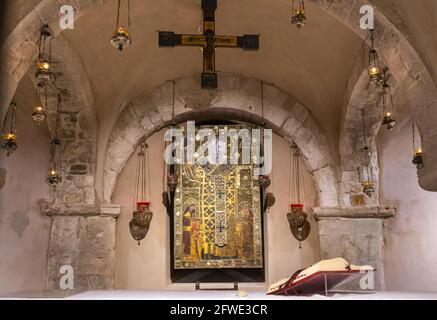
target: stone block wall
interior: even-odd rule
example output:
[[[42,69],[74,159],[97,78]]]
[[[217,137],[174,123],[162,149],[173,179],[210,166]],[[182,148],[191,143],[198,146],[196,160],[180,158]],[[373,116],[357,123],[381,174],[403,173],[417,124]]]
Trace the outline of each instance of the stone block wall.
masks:
[[[394,215],[395,211],[393,208],[371,207],[361,207],[359,208],[314,208],[314,215],[318,221],[319,238],[321,259],[327,259],[339,257],[345,258],[350,264],[359,265],[370,265],[377,269],[374,275],[374,290],[385,290],[384,269],[384,219],[388,218]],[[358,280],[341,287],[341,289],[354,290],[360,290],[359,282]]]
[[[116,218],[112,216],[99,215],[93,216],[75,216],[53,215],[50,236],[50,241],[48,255],[48,261],[47,280],[49,289],[60,289],[60,280],[63,275],[59,272],[62,265],[69,265],[73,268],[74,274],[74,289],[82,289],[89,290],[102,289],[113,289],[115,249],[116,225]]]

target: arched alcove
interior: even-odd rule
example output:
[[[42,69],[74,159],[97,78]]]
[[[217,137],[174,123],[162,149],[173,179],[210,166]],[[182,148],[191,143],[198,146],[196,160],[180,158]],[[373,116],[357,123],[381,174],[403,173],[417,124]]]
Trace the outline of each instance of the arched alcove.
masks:
[[[192,289],[194,284],[172,284],[170,278],[170,231],[171,225],[165,208],[161,202],[163,186],[163,172],[164,134],[166,127],[148,137],[147,142],[149,148],[151,180],[151,208],[154,214],[148,234],[139,247],[129,232],[129,222],[132,217],[134,186],[136,167],[136,151],[130,157],[120,174],[114,190],[113,201],[121,205],[121,212],[117,220],[117,226],[115,258],[115,273],[114,284],[116,289],[131,290],[159,290]],[[273,140],[273,160],[272,183],[268,190],[276,196],[276,204],[264,215],[264,236],[265,270],[266,282],[259,284],[242,284],[242,287],[264,289],[269,284],[289,275],[289,270],[299,269],[319,259],[319,249],[317,223],[311,216],[311,208],[316,204],[316,191],[314,181],[309,171],[305,167],[305,210],[308,214],[312,229],[309,238],[301,244],[300,250],[298,241],[291,234],[286,215],[288,209],[290,165],[290,143],[274,133]],[[210,118],[218,120],[220,115],[216,114]]]
[[[296,143],[304,155],[307,165],[313,176],[316,184],[319,206],[338,206],[337,183],[331,152],[324,134],[308,110],[294,98],[272,85],[264,86],[264,119],[268,126],[288,141]],[[262,108],[261,97],[261,81],[247,76],[220,73],[220,83],[217,90],[209,91],[201,89],[198,84],[198,76],[192,76],[179,79],[174,82],[175,90],[175,120],[180,121],[191,119],[219,116],[228,119],[257,123],[261,123]],[[118,175],[137,146],[143,139],[169,124],[172,120],[172,104],[173,82],[169,82],[148,91],[130,102],[122,109],[110,136],[105,157],[104,170],[104,198],[107,203],[111,203],[112,194]]]

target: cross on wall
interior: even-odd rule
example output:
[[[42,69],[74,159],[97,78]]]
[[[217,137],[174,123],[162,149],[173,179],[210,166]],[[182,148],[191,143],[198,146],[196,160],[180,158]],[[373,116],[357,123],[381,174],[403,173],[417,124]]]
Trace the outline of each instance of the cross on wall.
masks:
[[[259,50],[259,35],[228,36],[218,35],[215,34],[215,12],[217,8],[217,0],[202,0],[203,20],[203,35],[183,34],[176,34],[175,32],[163,31],[159,31],[159,47],[191,46],[201,47],[203,51],[203,72],[201,76],[201,84],[202,88],[217,88],[217,75],[215,65],[215,49],[219,47],[230,48],[241,48],[244,50]]]

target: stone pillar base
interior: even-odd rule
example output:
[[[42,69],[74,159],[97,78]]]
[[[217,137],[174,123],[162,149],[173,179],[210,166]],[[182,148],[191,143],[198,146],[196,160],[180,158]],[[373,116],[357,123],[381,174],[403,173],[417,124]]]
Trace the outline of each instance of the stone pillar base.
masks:
[[[384,271],[384,247],[383,220],[395,215],[395,208],[387,208],[376,206],[371,207],[329,208],[314,208],[314,216],[318,222],[319,238],[320,244],[321,258],[326,259],[340,257],[345,258],[349,263],[357,265],[370,265],[376,268],[374,283],[374,290],[385,290]],[[352,290],[360,290],[359,281],[357,280],[341,288],[343,289]]]
[[[73,271],[74,279],[73,283],[74,289],[85,290],[99,290],[112,289],[114,284],[115,247],[116,231],[116,206],[106,207],[96,207],[95,212],[89,212],[84,214],[85,209],[78,210],[76,214],[68,211],[68,214],[62,214],[57,207],[52,210],[46,204],[44,214],[51,216],[52,222],[48,254],[47,275],[47,283],[48,289],[60,289],[60,282],[65,273],[60,272],[62,266],[71,266]]]

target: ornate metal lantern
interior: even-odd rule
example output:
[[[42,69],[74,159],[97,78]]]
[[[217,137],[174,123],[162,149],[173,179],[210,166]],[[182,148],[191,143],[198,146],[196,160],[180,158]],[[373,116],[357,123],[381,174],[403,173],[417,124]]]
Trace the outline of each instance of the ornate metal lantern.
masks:
[[[50,151],[50,161],[48,174],[46,180],[47,184],[55,191],[57,187],[62,181],[62,177],[60,173],[61,167],[61,144],[60,140],[55,137],[51,142]]]
[[[396,124],[395,113],[395,106],[393,101],[393,97],[391,92],[391,88],[387,83],[387,79],[385,79],[382,88],[382,99],[383,109],[384,115],[382,125],[386,127],[389,130],[393,129]],[[390,104],[387,104],[387,99],[389,99]]]
[[[118,0],[116,28],[111,39],[111,44],[115,47],[120,51],[123,51],[123,49],[131,44],[131,38],[129,28],[130,30],[130,0],[127,0],[127,27],[120,26],[119,21],[120,23],[120,10],[121,0]]]
[[[262,188],[264,190],[268,188],[270,186],[271,182],[271,180],[269,176],[267,175],[262,175],[258,176],[258,183],[261,189]]]
[[[2,128],[1,145],[1,149],[5,150],[8,156],[17,149],[17,136],[15,130],[15,125],[16,111],[17,107],[15,102],[11,102],[7,111],[5,115]]]
[[[32,119],[38,124],[40,124],[46,119],[47,99],[47,87],[42,85],[38,82],[35,97],[35,103],[34,110],[31,115]],[[45,90],[43,91],[43,95],[41,98],[41,90]]]
[[[370,29],[370,37],[371,45],[368,56],[368,72],[370,79],[370,83],[378,85],[380,85],[383,81],[382,73],[380,65],[379,57],[374,45],[375,40],[374,35],[374,29]]]
[[[305,9],[304,0],[293,0],[292,7],[292,19],[291,17],[292,24],[296,25],[298,30],[302,29],[306,23]]]
[[[51,142],[50,149],[50,158],[49,169],[48,174],[46,179],[46,183],[54,190],[61,184],[63,179],[61,174],[62,166],[62,147],[61,142],[58,138],[58,134],[59,120],[60,110],[62,102],[61,96],[59,93],[58,97],[58,101],[56,115],[56,119],[54,137]]]
[[[371,159],[372,153],[368,145],[367,140],[367,132],[365,122],[364,108],[362,111],[363,136],[363,146],[361,150],[361,169],[360,176],[363,189],[363,193],[370,197],[375,193],[373,178],[373,172],[371,163]]]
[[[311,228],[310,224],[307,220],[307,215],[304,211],[304,197],[305,193],[304,176],[302,158],[301,152],[296,145],[293,145],[290,150],[290,168],[289,193],[290,203],[289,211],[287,214],[287,218],[292,234],[299,242],[299,247],[301,247],[301,241],[304,241],[309,235]]]
[[[35,77],[40,84],[44,84],[51,80],[52,75],[50,61],[51,63],[51,39],[52,33],[48,26],[49,25],[44,24],[42,28],[40,33],[39,44],[39,51],[37,63],[37,69],[35,75]]]
[[[150,177],[149,158],[148,145],[144,143],[140,146],[140,150],[137,156],[137,166],[135,184],[135,196],[133,217],[129,224],[130,232],[133,238],[137,241],[139,246],[141,240],[144,239],[148,232],[153,215],[152,211],[150,209],[151,202],[150,201]]]
[[[421,146],[417,146],[416,148],[415,133],[415,124],[413,120],[412,124],[412,128],[413,146],[413,158],[412,163],[417,166],[415,167],[418,169],[422,169],[424,165],[423,161],[423,157],[422,155],[423,151]]]

